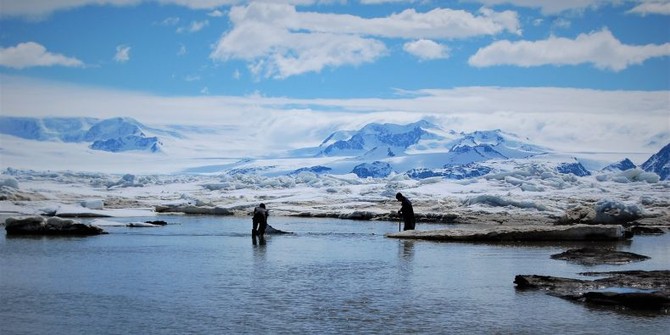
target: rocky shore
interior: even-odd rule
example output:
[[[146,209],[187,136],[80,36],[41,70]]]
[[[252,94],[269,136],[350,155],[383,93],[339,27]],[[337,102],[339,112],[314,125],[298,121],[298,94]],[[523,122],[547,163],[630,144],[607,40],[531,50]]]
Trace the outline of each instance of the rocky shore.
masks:
[[[562,226],[532,225],[524,225],[522,226],[493,226],[473,229],[412,230],[389,234],[385,235],[390,238],[409,239],[418,239],[438,241],[457,241],[461,242],[465,241],[486,242],[509,241],[583,241],[606,240],[622,240],[630,236],[622,225],[584,225]]]
[[[53,217],[47,219],[39,216],[33,216],[22,218],[8,218],[5,222],[5,228],[7,236],[23,236],[27,235],[36,236],[87,236],[105,234],[104,230],[96,226],[76,222],[72,220]]]
[[[624,308],[626,309],[655,311],[666,314],[670,313],[670,271],[666,270],[658,271],[624,271],[602,272],[586,272],[579,275],[601,277],[593,280],[589,280],[535,275],[517,275],[514,280],[517,290],[543,290],[553,296],[584,304]]]

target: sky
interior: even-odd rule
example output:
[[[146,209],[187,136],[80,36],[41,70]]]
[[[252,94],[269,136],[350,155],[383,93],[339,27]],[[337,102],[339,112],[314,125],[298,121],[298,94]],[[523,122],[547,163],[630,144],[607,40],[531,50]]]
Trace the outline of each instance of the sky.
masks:
[[[271,1],[211,0],[0,0],[0,115],[27,116],[130,116],[147,123],[204,125],[226,129],[241,143],[251,143],[250,153],[316,145],[334,130],[358,128],[368,122],[411,122],[425,118],[457,132],[499,128],[563,150],[584,151],[634,151],[655,152],[670,141],[670,1],[666,0],[545,0],[463,0],[459,1],[415,0],[305,0]]]

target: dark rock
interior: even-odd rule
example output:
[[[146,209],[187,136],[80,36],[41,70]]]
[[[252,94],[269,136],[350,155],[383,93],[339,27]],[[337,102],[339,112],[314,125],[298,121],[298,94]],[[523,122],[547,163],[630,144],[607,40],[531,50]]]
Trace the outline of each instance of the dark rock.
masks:
[[[562,253],[551,255],[551,259],[558,259],[585,265],[614,264],[626,264],[632,262],[643,261],[650,258],[646,256],[628,252],[616,251],[606,249],[590,248],[581,248],[579,249],[571,249]]]
[[[289,175],[297,175],[301,173],[302,172],[309,172],[317,174],[329,173],[333,169],[325,166],[313,166],[311,167],[306,167],[294,170],[293,172],[289,173]]]
[[[361,211],[353,211],[355,212],[343,214],[339,217],[343,219],[358,220],[370,220],[376,217],[376,214],[371,212]]]
[[[355,166],[351,172],[355,174],[360,178],[365,178],[369,177],[374,178],[384,178],[389,176],[392,171],[391,165],[385,162],[375,161],[371,163],[363,163]]]
[[[591,174],[582,164],[578,162],[573,162],[575,163],[562,163],[556,167],[557,172],[564,174],[572,174],[579,177],[582,177],[591,175]]]
[[[439,213],[429,213],[423,214],[419,213],[415,213],[415,217],[417,222],[424,222],[431,223],[429,222],[448,223],[455,223],[459,216],[455,214],[446,213],[448,214]]]
[[[593,280],[584,280],[559,277],[532,275],[517,275],[514,280],[517,289],[538,289],[545,290],[548,294],[580,303],[636,309],[655,310],[665,314],[670,313],[670,270],[640,271],[592,272],[580,273],[583,275],[604,277]]]
[[[155,225],[159,225],[163,226],[169,224],[165,221],[161,220],[156,220],[152,221],[145,221],[145,223],[153,224]]]
[[[226,208],[218,207],[201,206],[185,205],[158,205],[153,209],[159,213],[181,213],[195,215],[218,215],[225,216],[234,215],[234,212]]]
[[[634,309],[661,309],[670,305],[670,298],[654,291],[649,291],[637,290],[639,291],[625,292],[608,291],[598,292],[587,292],[582,295],[585,303],[601,305],[619,305]]]
[[[665,234],[665,231],[660,227],[637,226],[633,226],[628,229],[635,235],[661,235]]]
[[[96,226],[76,222],[72,220],[55,217],[47,219],[38,216],[37,217],[17,218],[8,218],[5,222],[5,227],[7,235],[19,235],[72,236],[85,236],[105,234],[103,230]]]
[[[292,232],[288,232],[277,229],[268,224],[265,231],[265,235],[278,235],[289,234],[293,234]]]

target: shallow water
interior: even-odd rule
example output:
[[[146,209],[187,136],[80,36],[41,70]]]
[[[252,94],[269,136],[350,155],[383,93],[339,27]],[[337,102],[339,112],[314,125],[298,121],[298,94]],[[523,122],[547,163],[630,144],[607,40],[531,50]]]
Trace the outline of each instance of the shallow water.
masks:
[[[586,245],[579,243],[494,244],[441,243],[422,241],[407,241],[385,238],[384,233],[397,231],[397,223],[271,217],[270,224],[278,229],[296,232],[292,235],[268,236],[264,244],[252,244],[250,219],[203,216],[162,216],[170,225],[158,228],[105,227],[110,234],[84,238],[0,238],[0,334],[96,334],[347,333],[406,333],[455,334],[459,333],[654,334],[665,333],[670,327],[670,316],[590,308],[535,291],[516,291],[512,282],[516,274],[536,274],[572,277],[583,271],[640,270],[668,269],[670,264],[670,236],[639,236],[628,242],[606,244],[621,250],[640,253],[653,258],[647,261],[617,266],[585,266],[549,259],[550,255]],[[442,228],[446,226],[419,224],[418,229]],[[114,219],[124,222],[157,218]]]

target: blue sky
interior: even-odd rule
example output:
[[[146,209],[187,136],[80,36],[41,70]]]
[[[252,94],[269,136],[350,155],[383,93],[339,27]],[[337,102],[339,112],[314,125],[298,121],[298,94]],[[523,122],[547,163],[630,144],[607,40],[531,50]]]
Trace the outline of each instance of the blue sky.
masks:
[[[101,1],[50,1],[50,8],[44,8],[43,1],[2,0],[2,72],[70,82],[151,92],[162,95],[242,95],[257,92],[270,96],[313,97],[366,97],[391,95],[395,89],[447,88],[465,86],[549,86],[585,88],[658,90],[670,88],[670,32],[669,3],[629,1],[572,1],[577,5],[551,9],[551,1],[368,1],[329,2],[299,1],[310,5],[296,6],[287,1],[280,3],[233,1],[190,1],[203,8],[178,4],[186,1]],[[657,3],[657,12],[633,11]],[[20,54],[15,61],[9,53]],[[533,8],[523,3],[536,3]]]
[[[231,111],[212,111],[211,105],[236,107],[235,113],[257,113],[274,121],[267,127],[278,127],[290,119],[314,140],[341,126],[355,127],[370,121],[409,122],[421,118],[441,119],[443,125],[465,131],[483,128],[505,128],[554,142],[564,132],[584,133],[586,121],[600,126],[591,136],[610,144],[611,128],[621,129],[619,136],[640,138],[634,148],[643,147],[652,136],[670,140],[670,0],[587,0],[545,1],[511,0],[416,1],[408,0],[291,1],[181,0],[0,0],[0,75],[2,79],[2,115],[123,114],[146,120],[160,118],[146,109],[161,108],[177,122],[189,121],[167,111],[177,98],[201,120],[216,115],[231,122],[237,116]],[[71,101],[71,94],[87,90],[96,99]],[[573,145],[594,140],[588,136],[571,135]],[[636,107],[623,109],[620,98]],[[136,105],[121,105],[119,100],[136,101]],[[49,101],[34,99],[37,95],[53,97]],[[538,91],[548,94],[546,100],[538,99]],[[482,115],[500,115],[483,121]],[[534,108],[523,104],[535,100]],[[538,109],[531,119],[530,108]],[[330,122],[319,121],[327,114]]]

